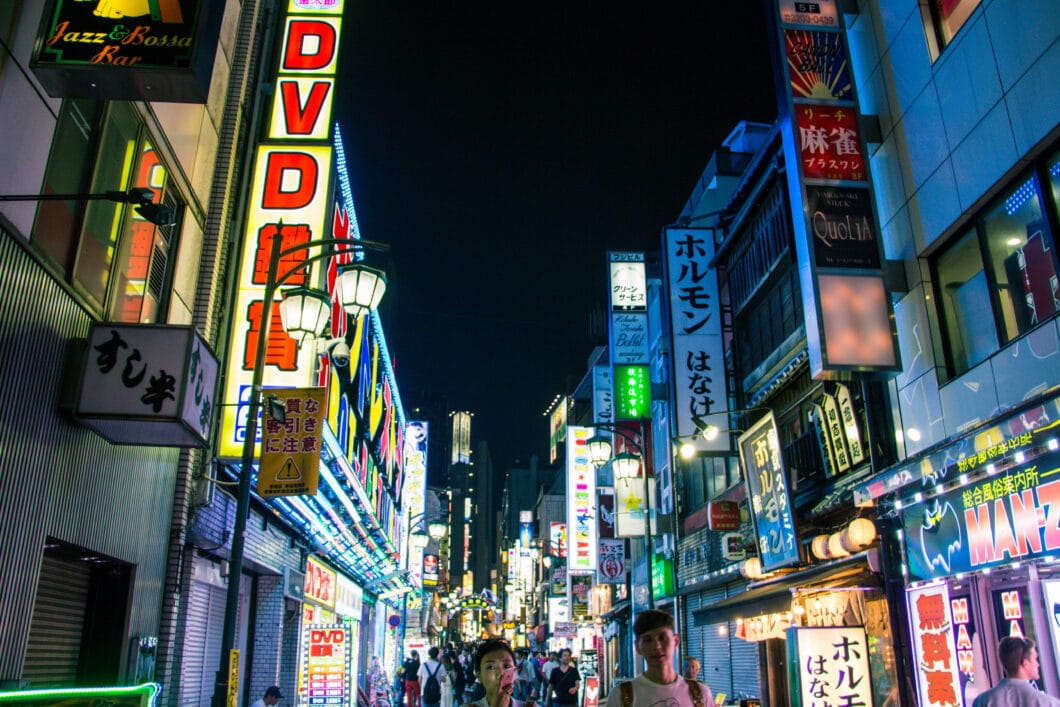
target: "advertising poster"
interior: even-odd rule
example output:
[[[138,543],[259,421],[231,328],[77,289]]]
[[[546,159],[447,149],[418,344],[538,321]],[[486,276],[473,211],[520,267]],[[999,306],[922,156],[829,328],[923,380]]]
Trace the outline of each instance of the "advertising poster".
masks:
[[[350,671],[350,651],[348,631],[341,623],[334,625],[310,625],[307,629],[305,662],[307,698],[306,705],[346,705],[351,699]]]
[[[589,620],[591,614],[590,605],[593,582],[593,574],[584,575],[569,575],[570,595],[570,619],[576,622]]]
[[[958,671],[958,658],[953,638],[950,599],[947,584],[939,583],[907,590],[907,599],[910,621],[910,638],[913,645],[918,691],[918,704],[924,707],[945,707],[962,704],[961,687]]]
[[[1060,656],[1060,580],[1047,580],[1042,582],[1043,593],[1046,605],[1046,615],[1048,618],[1049,632],[1052,639],[1054,651],[1054,656]]]

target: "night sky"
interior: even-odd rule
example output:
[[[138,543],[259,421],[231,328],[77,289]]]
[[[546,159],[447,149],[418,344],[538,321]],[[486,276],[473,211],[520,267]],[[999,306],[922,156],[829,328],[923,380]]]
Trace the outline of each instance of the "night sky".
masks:
[[[643,3],[634,11],[624,3],[347,2],[336,113],[343,135],[358,220],[363,238],[391,243],[389,288],[380,311],[407,409],[416,389],[446,394],[449,408],[474,411],[473,438],[488,440],[498,470],[535,452],[547,460],[547,419],[541,415],[557,393],[570,392],[583,375],[592,346],[589,312],[606,308],[606,251],[610,249],[658,250],[661,227],[675,220],[712,153],[741,119],[772,122],[776,109],[760,1]]]

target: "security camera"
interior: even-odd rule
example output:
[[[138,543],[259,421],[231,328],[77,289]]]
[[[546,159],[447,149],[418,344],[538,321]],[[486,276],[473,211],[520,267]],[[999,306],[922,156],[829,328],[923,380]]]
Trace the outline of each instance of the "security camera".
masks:
[[[339,367],[347,367],[350,362],[350,358],[351,354],[349,346],[344,340],[340,340],[331,350],[331,358],[334,364]]]

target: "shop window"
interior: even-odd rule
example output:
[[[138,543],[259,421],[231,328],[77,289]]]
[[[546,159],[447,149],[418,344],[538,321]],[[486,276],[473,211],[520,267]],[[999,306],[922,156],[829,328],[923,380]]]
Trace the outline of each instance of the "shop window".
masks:
[[[981,0],[920,0],[920,7],[927,40],[932,60],[937,59],[943,50],[948,46],[959,31],[966,23],[975,9],[981,4]]]
[[[1039,174],[1024,179],[995,202],[934,262],[942,327],[952,375],[959,375],[986,359],[1004,345],[1055,316],[1060,308],[1060,289],[1058,285],[1054,233],[1044,210]]]
[[[170,285],[174,226],[153,224],[138,213],[133,205],[101,200],[41,201],[33,233],[33,242],[66,280],[100,310],[101,316],[110,321],[151,323],[164,320],[164,299]],[[125,192],[134,188],[150,188],[154,193],[154,203],[166,206],[178,214],[181,204],[168,179],[168,173],[131,104],[117,102],[106,104],[84,100],[68,100],[62,104],[41,193],[62,194]]]

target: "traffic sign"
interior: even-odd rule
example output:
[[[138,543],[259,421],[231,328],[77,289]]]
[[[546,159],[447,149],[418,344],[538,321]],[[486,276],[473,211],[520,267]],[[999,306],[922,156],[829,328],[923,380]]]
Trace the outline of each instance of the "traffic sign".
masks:
[[[263,439],[257,488],[260,495],[266,497],[301,495],[315,495],[318,487],[322,429],[325,410],[325,387],[270,389],[268,394],[274,398],[272,407],[279,406],[284,410],[283,421],[266,416],[263,422]]]

